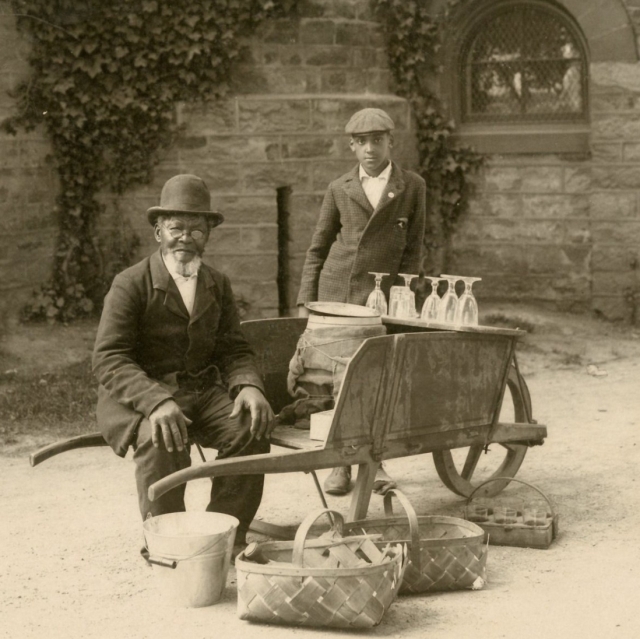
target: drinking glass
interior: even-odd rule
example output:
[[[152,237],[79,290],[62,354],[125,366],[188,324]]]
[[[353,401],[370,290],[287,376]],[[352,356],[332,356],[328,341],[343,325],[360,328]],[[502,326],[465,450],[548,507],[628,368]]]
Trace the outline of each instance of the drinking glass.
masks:
[[[441,278],[445,279],[448,283],[448,289],[441,299],[438,320],[439,322],[447,324],[453,324],[455,320],[456,312],[458,304],[458,297],[455,290],[455,284],[460,278],[458,276],[442,274]]]
[[[442,303],[437,291],[439,283],[444,279],[436,277],[425,276],[426,279],[430,280],[432,289],[430,295],[425,300],[421,314],[421,320],[427,323],[438,322],[440,304]]]
[[[408,319],[415,319],[417,315],[415,307],[415,294],[410,288],[411,280],[416,277],[418,277],[418,275],[400,273],[399,275],[405,279],[405,285],[403,288],[399,306],[399,316]]]
[[[388,307],[385,295],[381,288],[381,283],[384,276],[388,276],[388,273],[384,273],[368,272],[375,276],[375,288],[369,295],[366,304],[366,306],[377,311],[382,315],[387,315]]]
[[[455,324],[459,326],[478,326],[478,306],[472,291],[472,286],[474,282],[481,281],[481,278],[471,277],[461,277],[465,284],[465,290],[458,300],[458,303],[455,318]]]
[[[402,298],[404,294],[405,286],[403,285],[393,285],[390,289],[388,311],[389,316],[394,317],[400,317],[400,307]]]

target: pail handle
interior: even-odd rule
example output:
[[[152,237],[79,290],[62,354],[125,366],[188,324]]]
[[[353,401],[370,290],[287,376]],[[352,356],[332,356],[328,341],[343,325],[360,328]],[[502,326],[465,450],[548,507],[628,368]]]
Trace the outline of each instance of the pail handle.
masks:
[[[148,562],[159,566],[175,569],[180,562],[190,560],[201,555],[202,555],[214,547],[221,542],[221,538],[217,537],[210,542],[210,543],[191,555],[186,557],[171,559],[158,556],[149,555]],[[145,548],[149,551],[149,547],[144,529],[143,530],[143,535]]]

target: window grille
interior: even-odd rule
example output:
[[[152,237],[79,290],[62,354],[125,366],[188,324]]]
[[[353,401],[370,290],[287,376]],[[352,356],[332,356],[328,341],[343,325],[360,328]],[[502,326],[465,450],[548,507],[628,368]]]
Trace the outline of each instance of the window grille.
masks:
[[[467,122],[548,122],[586,120],[586,63],[583,46],[575,30],[564,15],[539,3],[515,3],[484,16],[470,33],[462,50],[462,121]]]

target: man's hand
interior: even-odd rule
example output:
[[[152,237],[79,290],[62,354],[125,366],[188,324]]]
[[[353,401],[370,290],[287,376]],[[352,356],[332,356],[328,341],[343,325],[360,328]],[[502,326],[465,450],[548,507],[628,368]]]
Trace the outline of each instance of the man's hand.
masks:
[[[177,403],[172,399],[167,399],[157,406],[149,416],[149,420],[151,427],[152,440],[154,447],[159,448],[161,436],[167,452],[173,452],[174,447],[181,452],[188,443],[188,439],[187,426],[192,422],[182,412]]]
[[[298,317],[303,318],[309,317],[310,313],[309,309],[308,309],[303,305],[299,305],[298,308]]]
[[[237,417],[243,409],[249,410],[251,417],[251,426],[250,430],[252,435],[256,440],[260,440],[263,435],[268,438],[270,433],[270,427],[273,427],[274,414],[268,402],[260,390],[253,386],[246,386],[240,391],[235,400],[234,408],[229,418]]]

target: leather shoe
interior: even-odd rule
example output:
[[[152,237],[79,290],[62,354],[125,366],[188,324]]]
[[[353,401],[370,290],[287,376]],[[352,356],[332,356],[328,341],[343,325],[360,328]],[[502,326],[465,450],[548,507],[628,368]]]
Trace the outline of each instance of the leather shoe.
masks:
[[[327,494],[336,495],[344,495],[348,493],[351,487],[350,485],[351,479],[351,466],[343,467],[334,468],[331,473],[326,479],[324,483],[324,490]]]

